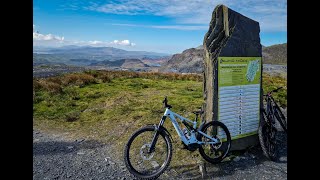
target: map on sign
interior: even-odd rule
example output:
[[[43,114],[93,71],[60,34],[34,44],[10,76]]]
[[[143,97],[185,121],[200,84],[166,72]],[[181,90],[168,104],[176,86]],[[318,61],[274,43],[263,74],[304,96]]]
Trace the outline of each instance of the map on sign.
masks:
[[[259,71],[259,64],[260,66],[259,60],[255,60],[253,61],[249,61],[249,64],[248,65],[246,77],[249,82],[253,81],[257,72]]]
[[[256,134],[258,129],[260,116],[260,93],[261,71],[261,57],[218,57],[218,120],[224,123],[229,129],[232,139],[236,139],[254,134]]]

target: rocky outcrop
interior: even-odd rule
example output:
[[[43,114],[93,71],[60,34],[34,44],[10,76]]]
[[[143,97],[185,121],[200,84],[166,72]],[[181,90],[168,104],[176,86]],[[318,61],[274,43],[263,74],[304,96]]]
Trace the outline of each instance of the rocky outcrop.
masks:
[[[203,71],[203,56],[204,52],[202,47],[202,49],[198,47],[199,48],[192,48],[185,50],[180,54],[174,54],[170,60],[163,64],[159,70],[161,72],[169,72],[188,73],[202,73]]]
[[[197,46],[199,47],[187,49],[185,50],[181,53],[173,55],[170,59],[161,65],[160,71],[164,72],[168,72],[191,73],[203,73],[203,66],[204,50],[203,45]],[[282,43],[284,44],[275,45],[264,47],[262,47],[262,56],[264,65],[269,63],[268,67],[272,64],[276,66],[277,64],[286,65],[287,63],[287,43]],[[267,72],[268,74],[268,71],[264,71]]]

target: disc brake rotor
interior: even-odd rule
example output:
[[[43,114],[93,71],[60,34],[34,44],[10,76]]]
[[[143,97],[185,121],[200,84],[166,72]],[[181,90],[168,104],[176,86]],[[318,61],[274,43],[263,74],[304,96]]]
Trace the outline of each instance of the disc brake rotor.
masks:
[[[219,141],[219,143],[215,144],[211,144],[212,148],[216,150],[220,148],[222,145],[222,141],[218,138],[220,137],[215,136],[213,137]]]
[[[145,144],[141,147],[140,152],[141,158],[144,160],[149,160],[154,156],[154,152],[150,153],[148,153],[149,148],[150,150],[151,144]]]

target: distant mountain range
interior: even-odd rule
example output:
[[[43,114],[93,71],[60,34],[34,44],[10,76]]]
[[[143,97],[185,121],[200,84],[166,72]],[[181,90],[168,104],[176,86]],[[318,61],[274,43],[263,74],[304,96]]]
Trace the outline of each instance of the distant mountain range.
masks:
[[[191,73],[202,73],[203,68],[203,64],[204,50],[202,45],[195,48],[191,48],[183,51],[182,53],[178,54],[174,54],[171,59],[164,63],[159,69],[160,72],[168,72]],[[267,47],[263,46],[262,49],[263,63],[266,64],[287,64],[287,43],[283,43],[285,44],[272,45]]]
[[[195,73],[202,73],[203,69],[203,64],[204,50],[202,45],[195,48],[186,49],[181,53],[172,55],[160,53],[141,51],[128,51],[111,47],[72,46],[66,46],[58,48],[38,47],[34,47],[33,60],[34,66],[41,65],[68,65],[92,68],[113,69],[126,69],[138,71],[142,70],[146,71],[150,70],[154,70],[162,72]],[[283,44],[273,45],[268,47],[262,46],[263,64],[287,64],[287,43]]]
[[[169,54],[152,52],[140,51],[128,51],[116,48],[110,47],[103,47],[81,46],[66,46],[57,48],[41,47],[34,47],[33,52],[33,59],[34,65],[40,64],[44,64],[61,63],[68,65],[87,66],[93,63],[97,63],[100,61],[114,61],[126,59],[140,59],[149,60],[156,59],[154,60],[171,57]]]

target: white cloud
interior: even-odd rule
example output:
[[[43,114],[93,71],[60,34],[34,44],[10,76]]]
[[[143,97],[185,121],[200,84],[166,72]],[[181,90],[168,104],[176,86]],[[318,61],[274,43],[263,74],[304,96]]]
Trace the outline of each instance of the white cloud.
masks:
[[[174,18],[175,22],[181,24],[202,24],[208,25],[210,21],[212,12],[216,5],[220,4],[224,4],[234,10],[259,22],[261,27],[262,31],[286,31],[287,23],[287,0],[240,0],[242,1],[234,0],[121,0],[117,1],[111,1],[101,4],[95,3],[84,9],[91,10],[105,13],[114,14],[137,15],[154,15]],[[187,28],[183,30],[190,30]],[[169,26],[173,28],[173,26]]]
[[[33,25],[33,40],[38,41],[57,41],[59,42],[64,41],[64,37],[62,37],[50,34],[42,34],[37,31],[36,32],[35,25]]]
[[[112,46],[116,47],[123,46],[135,46],[136,44],[129,41],[131,40],[114,40],[110,42],[107,42],[95,40],[93,41],[80,41],[76,42],[76,44],[81,45],[88,45],[97,47]]]
[[[93,40],[95,41],[88,41],[88,44],[93,45],[100,45],[104,43],[101,41]]]
[[[33,39],[36,40],[52,41],[63,41],[64,39],[64,37],[61,37],[50,34],[45,35],[35,32],[33,32]]]
[[[33,23],[33,44],[37,46],[54,46],[73,45],[78,45],[82,46],[87,45],[98,47],[111,46],[119,47],[120,46],[134,46],[137,44],[130,42],[130,40],[116,40],[109,42],[96,40],[90,41],[82,41],[70,40],[66,40],[64,39],[66,38],[51,34],[43,34],[39,33],[36,29],[36,27]]]
[[[121,40],[123,41],[119,40],[121,41],[117,40],[115,40],[110,43],[111,44],[118,45],[129,46],[133,46],[137,45],[135,43],[131,43],[129,40]]]

